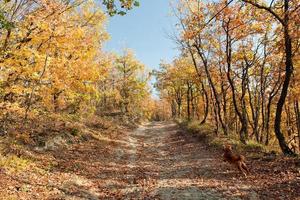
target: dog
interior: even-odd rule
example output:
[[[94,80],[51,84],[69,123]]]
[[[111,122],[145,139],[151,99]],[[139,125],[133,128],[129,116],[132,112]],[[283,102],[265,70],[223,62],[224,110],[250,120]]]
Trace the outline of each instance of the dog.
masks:
[[[247,176],[248,173],[249,175],[249,170],[246,165],[245,162],[245,157],[242,155],[236,154],[238,155],[233,154],[231,145],[224,145],[223,148],[224,153],[223,155],[223,159],[226,163],[226,161],[236,166],[239,170],[246,178]]]

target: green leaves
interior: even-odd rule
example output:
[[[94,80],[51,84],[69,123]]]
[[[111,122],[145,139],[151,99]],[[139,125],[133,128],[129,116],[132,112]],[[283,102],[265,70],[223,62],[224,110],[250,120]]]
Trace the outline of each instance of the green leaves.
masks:
[[[5,11],[1,10],[0,11],[0,29],[8,29],[12,28],[12,26],[13,24],[6,19],[5,15]],[[4,0],[4,3],[6,3],[10,2],[10,0]]]
[[[119,11],[118,14],[122,16],[126,15],[126,12],[124,11]]]
[[[103,3],[105,6],[109,15],[112,16],[116,15],[117,14],[122,16],[128,14],[126,13],[134,7],[139,7],[140,5],[139,1],[135,0],[103,0],[102,4]]]
[[[6,19],[5,14],[5,12],[0,10],[0,29],[6,29],[8,30],[14,27],[14,24]]]

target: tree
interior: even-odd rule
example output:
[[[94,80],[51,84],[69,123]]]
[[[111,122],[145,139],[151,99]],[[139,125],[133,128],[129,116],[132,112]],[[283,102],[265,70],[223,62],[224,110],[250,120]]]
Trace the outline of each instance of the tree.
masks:
[[[281,16],[272,8],[273,0],[269,7],[262,4],[257,3],[256,1],[246,0],[242,0],[242,1],[250,4],[259,9],[261,9],[272,15],[281,25],[283,34],[284,41],[285,61],[285,76],[284,81],[280,95],[280,97],[277,104],[275,122],[274,129],[281,148],[284,154],[290,155],[294,154],[288,146],[282,133],[281,128],[282,115],[283,109],[288,92],[292,74],[293,74],[293,52],[291,30],[291,24],[293,24],[291,19],[294,17],[296,12],[299,8],[297,1],[283,0],[283,5],[281,11],[280,9]]]
[[[178,18],[177,33],[173,38],[181,51],[180,58],[190,56],[196,73],[203,84],[203,89],[208,91],[208,99],[210,110],[208,119],[214,119],[217,130],[220,125],[224,134],[235,132],[239,133],[240,141],[245,144],[249,140],[253,139],[260,143],[269,145],[269,141],[274,139],[270,126],[274,126],[275,135],[284,154],[294,154],[296,147],[290,152],[292,141],[296,140],[298,121],[297,100],[295,100],[295,90],[289,86],[296,83],[298,73],[292,69],[298,67],[297,58],[299,54],[299,26],[297,26],[299,19],[296,15],[299,8],[299,1],[272,1],[269,6],[262,2],[248,0],[236,1],[222,1],[215,3],[188,0],[179,2],[178,6],[174,9],[174,14]],[[168,77],[168,71],[162,71],[163,77]],[[172,93],[164,92],[171,100]],[[286,66],[283,70],[281,66]],[[188,94],[183,96],[188,98]],[[189,118],[189,114],[184,117]]]
[[[104,29],[105,14],[96,8],[92,1],[88,1],[82,4],[78,7],[66,8],[65,4],[61,4],[56,2],[48,1],[39,7],[35,7],[35,11],[25,15],[22,20],[16,23],[18,28],[12,29],[9,38],[5,35],[0,35],[0,41],[6,43],[6,49],[1,56],[1,102],[8,106],[3,109],[5,109],[12,105],[20,110],[26,120],[30,114],[33,118],[37,113],[48,112],[52,113],[63,112],[75,114],[93,107],[91,100],[96,99],[97,93],[95,84],[102,76],[101,71],[106,65],[100,61],[106,56],[101,49],[102,45],[108,36]]]
[[[150,92],[148,85],[149,75],[143,64],[135,58],[133,51],[126,48],[121,55],[111,55],[112,62],[110,64],[110,69],[108,69],[108,76],[99,82],[101,96],[100,100],[99,111],[111,113],[116,113],[121,112],[125,116],[138,119],[144,118],[150,118],[152,105],[151,101]],[[147,108],[146,104],[147,105],[151,108]]]

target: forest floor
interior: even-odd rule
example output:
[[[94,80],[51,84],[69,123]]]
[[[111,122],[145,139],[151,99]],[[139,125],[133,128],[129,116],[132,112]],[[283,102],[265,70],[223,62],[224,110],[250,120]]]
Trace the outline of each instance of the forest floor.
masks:
[[[2,169],[0,173],[0,199],[50,199],[54,200],[65,199],[157,199],[204,199],[299,199],[300,189],[300,177],[299,164],[293,159],[279,157],[272,159],[249,159],[247,163],[252,173],[246,178],[242,175],[232,166],[222,161],[222,152],[208,148],[206,144],[181,131],[176,124],[169,122],[152,122],[141,126],[135,130],[124,130],[120,133],[111,135],[107,137],[92,137],[83,142],[71,144],[63,149],[56,149],[38,153],[34,153],[35,160],[40,170],[29,168],[26,172],[18,173],[11,173]]]

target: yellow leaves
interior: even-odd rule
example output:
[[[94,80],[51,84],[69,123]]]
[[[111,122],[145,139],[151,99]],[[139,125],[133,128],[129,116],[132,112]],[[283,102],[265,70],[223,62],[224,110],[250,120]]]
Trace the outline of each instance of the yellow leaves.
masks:
[[[0,105],[0,118],[3,124],[2,126],[4,126],[12,121],[18,121],[18,118],[23,117],[25,113],[25,109],[17,102],[13,103],[9,102],[1,102]],[[15,126],[13,129],[16,128]]]
[[[7,170],[11,173],[15,174],[16,173],[27,169],[32,166],[33,162],[29,160],[21,157],[20,158],[15,155],[9,155],[5,157],[1,156],[0,159],[0,166],[1,168],[5,168]],[[20,135],[20,137],[23,137],[26,141],[30,140],[28,138],[24,138],[25,136]]]
[[[43,8],[41,9],[45,9],[49,12],[53,12],[57,10],[57,9],[61,9],[65,8],[64,4],[62,2],[55,0],[39,0],[38,3],[39,1],[39,5]]]
[[[115,61],[110,64],[111,66],[108,71],[104,70],[107,74],[107,78],[103,79],[98,85],[101,92],[101,101],[105,102],[105,108],[113,107],[127,113],[131,115],[141,115],[146,108],[142,107],[142,102],[146,100],[150,96],[149,89],[147,83],[149,78],[145,70],[145,66],[141,62],[137,60],[132,50],[125,49],[122,55],[111,55],[110,58]],[[107,60],[105,65],[109,64],[109,59]]]
[[[298,100],[299,102],[300,98],[300,52],[294,56],[294,77],[293,77],[294,79],[292,83],[291,91],[293,99]]]
[[[7,57],[2,64],[3,69],[0,74],[6,87],[3,89],[4,95],[11,94],[13,101],[21,108],[27,105],[29,94],[33,97],[32,102],[38,107],[44,108],[48,110],[54,109],[54,104],[65,107],[80,98],[84,101],[97,94],[96,82],[105,78],[108,72],[103,69],[110,64],[101,49],[102,44],[109,37],[104,28],[105,16],[103,12],[92,3],[95,1],[88,1],[82,4],[78,7],[71,7],[67,9],[66,5],[58,1],[41,0],[36,8],[35,12],[25,16],[23,20],[18,23],[18,29],[13,29],[11,36],[11,40],[15,42],[10,44],[10,56]],[[55,94],[58,94],[58,102],[55,103],[53,99]],[[0,36],[1,41],[6,38]],[[44,62],[47,56],[47,63]]]

